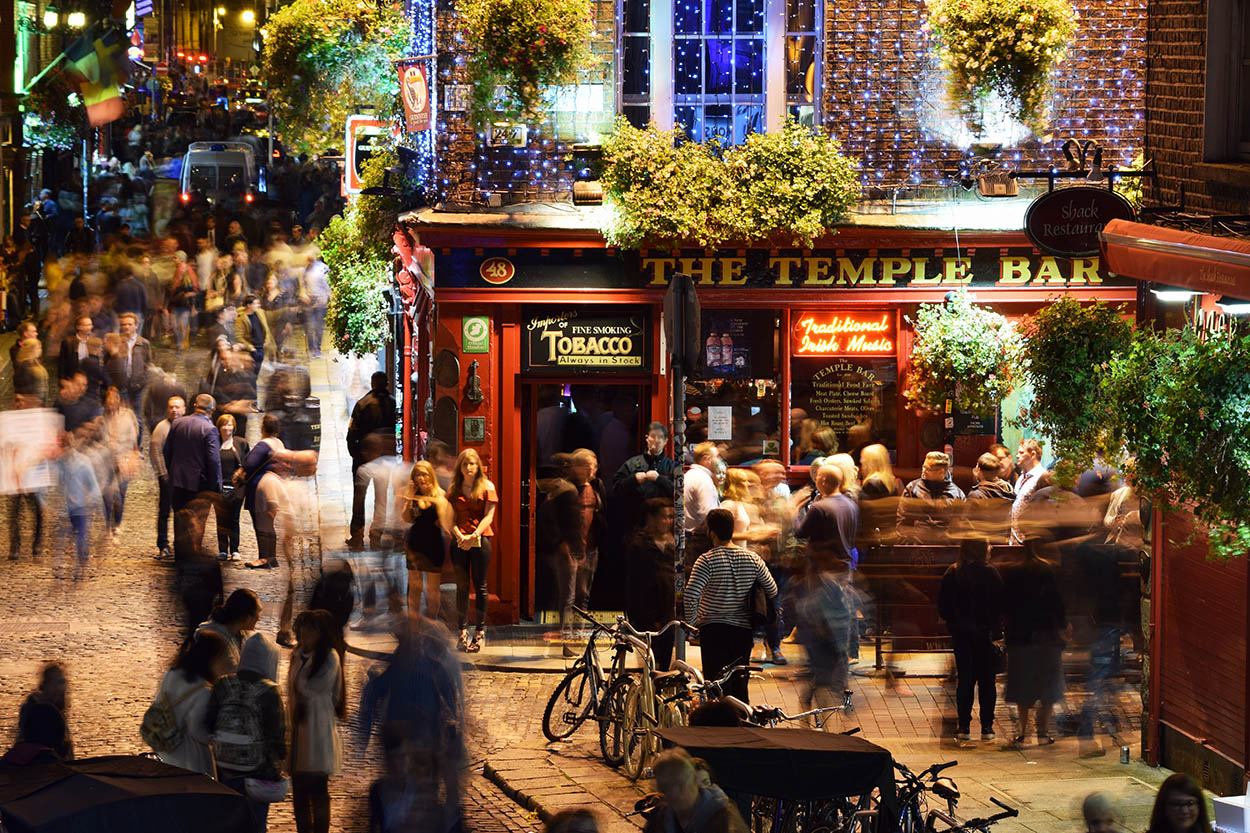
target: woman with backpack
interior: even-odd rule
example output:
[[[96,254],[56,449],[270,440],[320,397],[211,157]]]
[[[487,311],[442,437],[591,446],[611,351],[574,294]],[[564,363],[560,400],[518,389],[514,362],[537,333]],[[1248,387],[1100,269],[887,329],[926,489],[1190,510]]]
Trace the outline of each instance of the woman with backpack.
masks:
[[[234,673],[239,664],[241,651],[246,638],[256,627],[262,612],[260,600],[255,592],[246,588],[238,588],[232,592],[224,604],[215,607],[208,621],[199,626],[197,633],[212,631],[223,637],[227,642],[230,653],[230,666],[227,673]]]
[[[229,648],[224,638],[216,632],[206,631],[196,634],[180,652],[173,666],[164,676],[154,702],[145,714],[141,728],[141,735],[165,763],[214,777],[215,769],[205,717],[213,686],[222,675],[230,670]]]
[[[292,736],[290,756],[294,812],[298,833],[328,833],[330,820],[330,799],[327,779],[338,771],[341,759],[341,749],[336,720],[345,714],[345,689],[338,653],[334,650],[337,629],[331,614],[324,610],[308,610],[297,616],[294,626],[298,644],[291,658],[288,674],[289,694],[292,711]]]
[[[222,677],[212,691],[206,714],[206,724],[213,738],[213,745],[220,782],[246,796],[256,823],[256,833],[266,833],[270,802],[284,799],[287,785],[280,775],[287,754],[285,710],[276,680],[280,650],[270,637],[259,632],[251,635],[243,645],[237,673]]]

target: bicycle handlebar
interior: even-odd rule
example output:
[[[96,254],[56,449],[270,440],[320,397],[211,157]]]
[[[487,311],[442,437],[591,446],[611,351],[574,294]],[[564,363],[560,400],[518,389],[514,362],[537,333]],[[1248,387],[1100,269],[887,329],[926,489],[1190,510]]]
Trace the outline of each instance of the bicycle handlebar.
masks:
[[[991,795],[988,800],[1006,812],[1001,816],[1004,818],[1016,817],[1019,813],[1018,809],[1013,808],[1005,804]]]
[[[691,632],[697,633],[698,629],[682,620],[676,619],[670,621],[658,630],[654,631],[639,631],[623,616],[618,615],[617,620],[619,626],[627,631],[629,634],[639,638],[655,638],[661,636],[675,626],[680,626]]]

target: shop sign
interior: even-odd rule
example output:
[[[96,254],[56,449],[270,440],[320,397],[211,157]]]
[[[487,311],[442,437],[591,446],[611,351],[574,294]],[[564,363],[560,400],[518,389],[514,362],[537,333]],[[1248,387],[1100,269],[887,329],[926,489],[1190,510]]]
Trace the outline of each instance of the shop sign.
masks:
[[[651,316],[649,310],[638,308],[614,309],[610,314],[587,308],[528,307],[524,309],[523,371],[539,373],[619,373],[636,374],[650,371]]]
[[[492,257],[482,262],[479,268],[479,273],[482,279],[492,285],[502,285],[508,283],[514,276],[516,272],[514,265],[507,258],[499,257]]]
[[[462,322],[462,353],[489,353],[490,320],[488,316],[465,316]]]
[[[384,137],[388,130],[387,122],[370,115],[351,115],[346,118],[344,176],[343,189],[345,194],[358,194],[363,187],[361,180],[364,164],[383,143]]]
[[[1120,219],[1132,221],[1135,215],[1132,207],[1122,196],[1108,189],[1088,186],[1078,186],[1054,191],[1038,196],[1030,205],[1025,214],[1025,232],[1038,248],[1050,255],[1066,258],[1083,258],[1098,254],[1100,249],[1099,233],[1111,220]]]
[[[805,311],[794,313],[791,336],[792,354],[798,356],[894,356],[897,340],[897,320],[895,311]]]
[[[428,81],[428,70],[424,59],[411,59],[396,62],[402,103],[405,115],[407,133],[428,130],[431,125],[431,111],[430,88]]]

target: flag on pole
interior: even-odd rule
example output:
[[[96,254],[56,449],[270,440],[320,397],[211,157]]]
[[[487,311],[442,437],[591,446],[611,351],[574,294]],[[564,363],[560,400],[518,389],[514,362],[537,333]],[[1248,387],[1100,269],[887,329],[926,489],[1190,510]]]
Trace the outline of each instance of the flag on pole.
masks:
[[[98,127],[107,124],[123,115],[126,108],[119,88],[129,77],[132,66],[127,54],[128,40],[119,28],[111,26],[106,28],[95,26],[71,45],[65,53],[67,71],[79,80],[81,92],[91,126]]]

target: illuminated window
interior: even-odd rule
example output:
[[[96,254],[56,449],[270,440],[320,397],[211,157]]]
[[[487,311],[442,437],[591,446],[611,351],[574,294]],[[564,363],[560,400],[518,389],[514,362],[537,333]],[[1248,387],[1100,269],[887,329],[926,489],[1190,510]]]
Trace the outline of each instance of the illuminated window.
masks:
[[[651,116],[651,47],[650,0],[623,0],[621,7],[621,43],[620,48],[621,70],[621,113],[636,127],[645,127]]]

